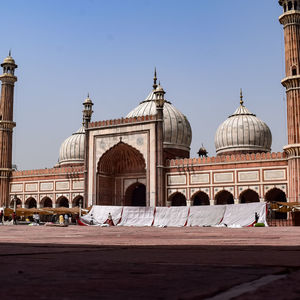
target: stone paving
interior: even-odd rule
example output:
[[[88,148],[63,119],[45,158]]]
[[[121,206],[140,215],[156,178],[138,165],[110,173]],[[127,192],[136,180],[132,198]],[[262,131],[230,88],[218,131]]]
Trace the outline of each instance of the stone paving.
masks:
[[[231,229],[227,228],[186,228],[88,227],[72,226],[61,228],[38,226],[0,226],[0,299],[211,299],[287,299],[299,299],[300,291],[300,227],[254,228]],[[248,290],[243,285],[238,289],[239,285],[258,281],[262,281],[259,287]],[[270,275],[277,275],[280,279],[264,284],[264,279]],[[231,290],[235,291],[232,297],[227,295]]]

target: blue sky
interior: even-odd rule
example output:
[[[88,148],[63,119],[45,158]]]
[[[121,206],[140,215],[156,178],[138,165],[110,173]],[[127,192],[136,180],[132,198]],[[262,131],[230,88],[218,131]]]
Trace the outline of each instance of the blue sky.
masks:
[[[285,93],[280,83],[284,75],[284,55],[283,30],[277,19],[282,12],[277,0],[187,0],[183,1],[169,0],[124,0],[96,1],[78,0],[50,1],[16,0],[1,3],[2,28],[1,37],[0,57],[5,58],[10,48],[18,66],[16,74],[18,78],[15,90],[15,110],[14,118],[17,123],[14,133],[13,159],[20,169],[27,169],[51,167],[57,162],[60,144],[81,126],[82,103],[89,92],[94,104],[93,121],[123,117],[143,100],[151,90],[154,66],[158,71],[158,76],[166,92],[166,99],[186,115],[192,125],[193,135],[191,157],[195,157],[202,142],[211,156],[215,155],[214,136],[217,127],[239,106],[239,89],[243,88],[246,107],[269,125],[273,136],[272,150],[278,152],[287,143],[286,132],[286,112]]]

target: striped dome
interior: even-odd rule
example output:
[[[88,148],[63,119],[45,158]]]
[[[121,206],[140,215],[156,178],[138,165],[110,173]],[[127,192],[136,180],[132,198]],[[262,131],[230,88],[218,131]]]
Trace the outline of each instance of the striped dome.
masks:
[[[272,136],[269,127],[262,121],[249,111],[241,102],[240,107],[226,120],[218,127],[215,136],[215,144],[217,155],[222,154],[238,152],[242,153],[259,152],[267,152],[271,151]]]
[[[84,127],[81,127],[80,129],[65,140],[62,144],[60,148],[59,156],[59,160],[58,164],[61,165],[84,163],[84,146],[85,132]]]
[[[172,105],[169,101],[165,101],[163,110],[164,118],[163,128],[164,132],[164,148],[172,148],[190,151],[190,146],[192,138],[192,132],[190,124],[185,115],[184,115]],[[156,114],[156,110],[155,97],[154,90],[152,90],[148,97],[143,101],[134,109],[125,117],[136,117]]]

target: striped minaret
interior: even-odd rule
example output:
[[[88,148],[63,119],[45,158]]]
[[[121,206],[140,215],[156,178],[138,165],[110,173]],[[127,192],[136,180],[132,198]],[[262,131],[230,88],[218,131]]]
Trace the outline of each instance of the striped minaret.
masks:
[[[13,110],[14,88],[14,84],[17,80],[17,78],[14,74],[14,72],[17,67],[14,60],[9,52],[9,56],[5,59],[1,65],[3,69],[3,73],[0,77],[2,84],[1,89],[0,112],[0,206],[9,206],[9,182],[12,170],[12,137],[13,129],[16,125],[13,121]]]
[[[300,0],[279,0],[279,4],[283,7],[283,13],[279,18],[280,23],[283,25],[284,30],[285,52],[285,64],[286,76],[282,81],[282,85],[286,88],[287,110],[287,119],[288,145],[283,148],[288,155],[289,184],[288,193],[289,202],[299,201],[300,187],[300,182],[299,178],[300,174],[300,132],[299,128],[300,124]]]

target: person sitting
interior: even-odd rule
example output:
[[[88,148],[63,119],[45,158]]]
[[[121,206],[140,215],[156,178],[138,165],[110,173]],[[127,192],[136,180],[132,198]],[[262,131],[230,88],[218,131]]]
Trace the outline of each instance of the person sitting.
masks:
[[[107,220],[103,223],[106,224],[110,226],[114,226],[114,223],[113,222],[111,213],[109,212]]]

